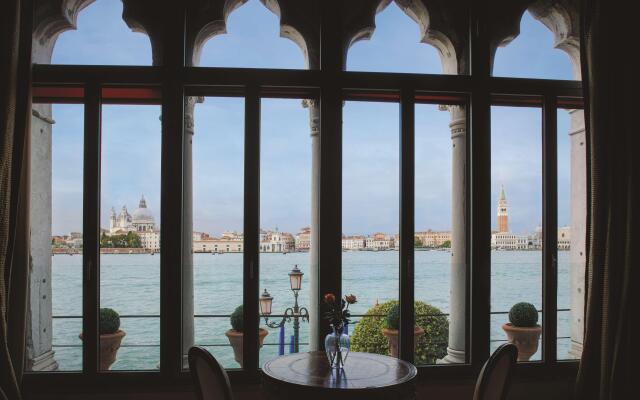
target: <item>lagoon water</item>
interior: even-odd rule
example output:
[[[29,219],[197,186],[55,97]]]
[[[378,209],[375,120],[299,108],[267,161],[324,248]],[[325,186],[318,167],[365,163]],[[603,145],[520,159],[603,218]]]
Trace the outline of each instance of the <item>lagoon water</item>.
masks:
[[[115,308],[121,315],[121,325],[126,334],[113,369],[123,370],[156,369],[159,362],[160,254],[105,255],[101,257],[101,307]],[[224,332],[230,328],[228,315],[242,302],[242,254],[194,254],[194,319],[195,342],[208,348],[225,367],[238,368]],[[82,255],[57,255],[52,258],[53,306],[53,339],[55,356],[61,370],[78,370],[82,368],[80,342],[82,303],[81,276]],[[352,314],[363,314],[376,303],[398,298],[398,271],[399,255],[397,251],[375,252],[343,252],[343,292],[356,294],[359,302],[352,307]],[[541,309],[542,280],[541,265],[542,255],[540,251],[492,251],[492,312],[505,312],[516,302],[529,301]],[[449,313],[450,253],[446,251],[416,251],[415,274],[415,298],[437,307],[444,313]],[[293,304],[293,296],[289,287],[288,273],[296,263],[304,273],[308,273],[308,253],[261,253],[260,258],[260,291],[266,288],[274,298],[273,313],[280,313]],[[558,309],[570,309],[569,286],[569,252],[561,251],[558,255]],[[558,311],[558,357],[568,359],[570,311]],[[261,363],[278,354],[279,329],[270,329],[260,355]],[[491,314],[491,344],[493,349],[506,339],[501,326],[507,319],[507,314]],[[301,306],[309,305],[308,275],[304,276],[299,301]],[[309,324],[304,321],[301,325],[300,352],[307,349]],[[291,324],[287,324],[285,333],[287,345],[284,351],[289,352],[288,341],[293,332]],[[540,359],[540,350],[532,359]]]

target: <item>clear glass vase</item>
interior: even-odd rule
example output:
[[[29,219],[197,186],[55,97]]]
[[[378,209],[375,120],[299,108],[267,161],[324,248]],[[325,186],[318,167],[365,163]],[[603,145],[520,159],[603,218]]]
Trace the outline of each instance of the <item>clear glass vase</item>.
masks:
[[[343,329],[333,327],[333,331],[326,336],[325,341],[325,349],[329,364],[333,368],[340,369],[344,367],[344,364],[350,351],[350,340],[349,336],[343,333]]]

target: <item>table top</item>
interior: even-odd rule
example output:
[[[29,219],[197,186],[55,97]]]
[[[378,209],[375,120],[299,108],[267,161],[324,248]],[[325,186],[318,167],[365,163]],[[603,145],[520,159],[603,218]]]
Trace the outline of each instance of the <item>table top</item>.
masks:
[[[415,366],[405,361],[390,357],[376,354],[353,352],[349,353],[343,370],[338,370],[330,368],[325,352],[321,351],[291,354],[270,360],[263,367],[263,372],[267,377],[280,382],[314,388],[355,390],[370,389],[378,389],[405,384],[415,378],[417,371]]]

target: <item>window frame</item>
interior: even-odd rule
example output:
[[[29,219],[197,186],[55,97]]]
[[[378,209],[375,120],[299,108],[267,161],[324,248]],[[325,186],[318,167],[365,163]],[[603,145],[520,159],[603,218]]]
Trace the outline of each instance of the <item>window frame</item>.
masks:
[[[170,189],[183,186],[182,167],[183,163],[184,105],[186,97],[203,93],[221,95],[215,88],[224,88],[245,98],[244,266],[245,342],[245,369],[228,371],[233,384],[259,383],[257,334],[258,317],[259,273],[259,215],[260,97],[312,97],[320,100],[321,127],[320,196],[318,212],[321,217],[319,259],[319,293],[331,292],[341,296],[342,150],[342,102],[347,98],[344,91],[396,92],[400,106],[401,172],[400,240],[401,358],[412,361],[413,330],[405,316],[413,314],[413,193],[413,142],[416,95],[421,92],[467,97],[467,196],[469,206],[467,210],[467,364],[420,366],[418,376],[433,379],[473,379],[489,356],[490,310],[491,151],[490,108],[496,96],[536,96],[542,100],[543,124],[543,226],[552,228],[544,237],[543,264],[543,282],[544,332],[555,332],[543,336],[543,361],[519,364],[515,371],[520,378],[574,376],[577,370],[576,360],[556,360],[557,246],[557,158],[557,108],[566,108],[566,104],[579,104],[582,96],[582,82],[571,81],[494,77],[490,73],[491,57],[487,11],[473,5],[469,49],[472,68],[469,75],[450,75],[356,72],[343,70],[345,54],[340,36],[340,22],[329,7],[321,7],[320,70],[292,70],[191,67],[185,61],[185,9],[177,5],[168,8],[166,40],[162,43],[163,65],[158,67],[33,65],[33,86],[67,86],[84,87],[85,124],[83,232],[85,239],[83,278],[83,329],[85,337],[82,372],[25,373],[25,387],[38,391],[84,391],[88,390],[127,391],[137,387],[189,390],[192,378],[182,368],[182,344],[181,269],[172,267],[182,263],[183,214],[173,211],[183,209],[182,191]],[[100,127],[101,88],[113,86],[135,87],[154,86],[162,90],[161,230],[160,371],[98,373],[97,365],[99,280],[99,219]],[[328,328],[325,321],[317,327],[322,333]]]

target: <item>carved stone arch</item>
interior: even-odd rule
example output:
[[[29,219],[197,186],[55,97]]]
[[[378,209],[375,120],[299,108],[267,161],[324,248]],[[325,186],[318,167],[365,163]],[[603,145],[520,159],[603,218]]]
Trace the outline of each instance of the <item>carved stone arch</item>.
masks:
[[[279,17],[280,23],[280,36],[291,40],[298,45],[303,53],[307,69],[319,69],[320,56],[319,39],[320,28],[319,23],[319,10],[314,10],[317,2],[310,0],[260,0],[265,7]]]
[[[568,55],[572,64],[573,75],[575,79],[581,79],[579,49],[579,5],[577,0],[493,0],[489,14],[493,18],[490,20],[491,50],[490,58],[492,71],[496,52],[498,47],[502,47],[507,45],[520,34],[520,25],[524,11],[529,10],[534,17],[541,22],[553,33],[555,42],[554,47],[565,51]]]
[[[77,17],[81,11],[96,0],[36,0],[34,6],[34,20],[32,40],[32,62],[39,64],[50,64],[53,50],[60,33],[77,28]]]
[[[148,36],[151,44],[152,52],[152,64],[157,66],[162,64],[163,48],[164,10],[162,7],[158,7],[157,0],[122,0],[123,4],[123,19],[129,28],[134,32],[143,33]]]
[[[390,4],[392,0],[353,0],[343,2],[341,11],[342,19],[342,23],[343,69],[346,68],[347,53],[350,47],[358,41],[371,38],[375,28],[375,20],[376,14],[382,11]]]
[[[195,66],[199,65],[201,53],[204,45],[210,38],[217,35],[226,33],[226,26],[229,15],[236,9],[244,4],[249,0],[197,0],[190,3],[187,7],[187,17],[186,60],[187,66]]]
[[[468,73],[468,44],[468,2],[464,0],[449,1],[443,0],[395,0],[399,7],[419,26],[422,42],[432,45],[439,51],[444,73],[449,74],[461,74]],[[360,40],[370,39],[375,29],[375,16],[390,4],[392,0],[363,0],[361,1],[350,1],[343,11],[344,19],[343,28],[344,58],[346,63],[346,54],[350,46]]]
[[[489,29],[490,41],[490,72],[492,72],[497,48],[506,46],[514,40],[520,33],[520,25],[523,14],[533,0],[491,0],[488,12],[490,31]]]
[[[537,0],[528,9],[534,17],[545,25],[554,34],[554,47],[565,51],[569,56],[572,66],[574,80],[581,80],[580,53],[580,18],[578,1],[574,0]]]
[[[464,0],[451,1],[441,0],[395,0],[400,8],[419,25],[422,42],[432,45],[438,50],[441,60],[444,74],[468,74],[468,69],[468,24],[469,16],[468,9],[469,3]]]

